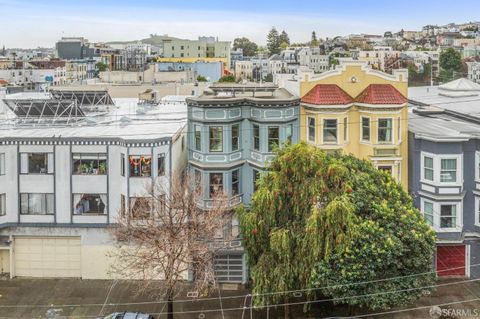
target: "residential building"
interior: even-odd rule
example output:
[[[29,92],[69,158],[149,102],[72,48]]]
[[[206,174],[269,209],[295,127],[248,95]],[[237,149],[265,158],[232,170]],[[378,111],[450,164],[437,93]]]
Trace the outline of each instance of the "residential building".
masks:
[[[185,131],[187,116],[185,103],[162,103],[151,110],[136,111],[137,99],[119,99],[114,102],[105,90],[79,91],[54,90],[50,95],[34,93],[8,95],[3,101],[9,109],[0,116],[2,120],[0,138],[0,236],[7,239],[0,253],[7,264],[2,267],[12,277],[72,277],[86,279],[114,279],[110,266],[113,261],[109,256],[115,246],[109,228],[128,207],[134,209],[149,200],[148,195],[149,185],[157,184],[167,195],[172,174],[183,171],[186,165]]]
[[[231,43],[228,41],[219,41],[214,37],[199,37],[198,40],[189,40],[174,38],[167,38],[163,40],[163,58],[174,58],[181,59],[176,61],[168,60],[159,60],[159,62],[173,62],[182,61],[182,58],[212,58],[221,59],[224,63],[226,68],[230,68],[230,57]]]
[[[329,64],[329,55],[321,54],[320,48],[314,48],[306,47],[300,49],[297,54],[298,58],[299,65],[307,67],[313,70],[314,72],[319,73],[329,70],[330,65]]]
[[[65,61],[61,60],[41,60],[39,61],[30,61],[26,62],[22,61],[17,61],[14,68],[4,69],[0,69],[0,79],[6,80],[13,85],[24,87],[28,91],[44,91],[48,87],[52,85],[62,85],[66,83],[66,74]]]
[[[478,61],[475,61],[471,62],[466,62],[466,63],[468,67],[468,79],[474,82],[479,83],[480,83],[480,62]]]
[[[345,153],[354,155],[362,159],[370,160],[377,168],[387,171],[406,188],[408,184],[407,101],[407,91],[408,75],[407,70],[393,70],[393,75],[374,70],[364,62],[356,61],[351,61],[339,65],[333,70],[311,76],[306,76],[300,84],[301,107],[300,112],[300,139],[328,151],[341,150]]]
[[[232,209],[242,203],[249,206],[252,195],[256,188],[256,181],[274,155],[275,147],[287,142],[296,143],[298,139],[298,123],[299,99],[285,90],[270,84],[213,84],[199,97],[187,98],[188,112],[188,136],[187,140],[189,169],[195,177],[203,194],[203,200],[198,204],[205,209],[211,208],[211,195],[220,190],[228,194],[228,203]],[[248,278],[244,253],[239,240],[227,241],[220,259],[224,269],[217,269],[221,274],[219,280],[230,282],[246,282]],[[239,239],[238,221],[234,217],[230,228],[225,229],[225,234]]]
[[[252,80],[253,78],[253,70],[254,66],[252,61],[236,61],[234,71],[236,79],[248,79]]]
[[[83,81],[94,78],[95,74],[96,60],[88,60],[71,60],[65,61],[65,83],[80,83]]]
[[[437,233],[437,249],[435,263],[438,276],[455,276],[480,278],[480,268],[470,266],[476,264],[480,258],[480,193],[480,118],[478,111],[480,100],[480,86],[466,79],[460,79],[440,86],[409,88],[409,99],[412,110],[409,120],[409,191],[412,195],[414,203],[423,213],[427,221]]]
[[[156,72],[163,72],[186,71],[190,71],[194,73],[193,75],[195,79],[199,76],[203,76],[209,81],[213,82],[217,82],[224,74],[224,66],[222,62],[218,61],[208,62],[199,60],[194,62],[156,62]]]
[[[69,60],[71,59],[76,60],[88,58],[92,58],[96,56],[94,48],[91,47],[87,39],[80,37],[62,37],[56,44],[56,49],[57,57],[61,59]]]

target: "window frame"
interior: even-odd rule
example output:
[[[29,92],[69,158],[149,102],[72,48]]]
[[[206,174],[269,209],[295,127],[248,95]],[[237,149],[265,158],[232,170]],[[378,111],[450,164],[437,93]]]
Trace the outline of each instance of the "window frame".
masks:
[[[219,153],[223,152],[224,147],[223,146],[223,126],[219,125],[211,125],[213,126],[209,126],[209,148],[209,152],[214,153]],[[212,129],[216,129],[214,128],[220,129],[220,133],[219,137],[212,138]],[[219,149],[215,150],[216,149],[212,149],[212,140],[219,140],[218,143],[219,141],[218,145],[220,145]]]
[[[5,153],[0,153],[0,176],[2,176],[6,174],[5,171]]]
[[[240,124],[238,123],[234,124],[232,124],[231,129],[231,148],[232,152],[234,151],[238,151],[240,148]],[[236,129],[237,134],[236,136],[232,135],[234,134],[234,127],[238,129]],[[237,145],[236,146],[236,147],[233,146]],[[236,143],[235,141],[236,138]]]
[[[421,211],[427,224],[434,228],[435,222],[435,203],[433,202],[422,198],[421,203]],[[427,203],[431,205],[431,213],[427,213],[425,209],[425,204]],[[431,225],[430,223],[426,216],[430,216],[431,218]]]
[[[55,198],[54,193],[19,193],[20,205],[20,215],[41,216],[50,216],[55,215]],[[42,208],[46,211],[44,213],[40,212],[30,213],[30,195],[43,195],[44,199],[45,207]],[[23,210],[23,196],[27,196],[27,212],[26,214]],[[49,206],[47,202],[49,198],[50,198],[52,206],[52,211],[50,214],[48,211],[48,206]]]
[[[23,175],[53,175],[55,170],[54,169],[54,153],[52,152],[21,152],[19,153],[20,159],[20,174]],[[46,159],[46,172],[44,173],[38,172],[30,172],[30,155],[32,155],[33,154],[44,154],[44,155]],[[27,158],[26,163],[27,167],[26,168],[26,172],[24,172],[23,162],[22,158],[24,154]],[[52,161],[52,163],[49,162]]]
[[[260,140],[261,142],[260,135],[260,125],[256,124],[253,124],[252,127],[253,148],[253,150],[258,151],[260,151],[261,145]]]
[[[360,137],[362,142],[366,142],[370,143],[371,141],[371,118],[366,116],[361,116],[361,120],[360,131],[361,136]],[[364,125],[364,120],[367,120],[368,122],[368,139],[365,138],[364,134],[365,132],[363,131],[367,128]]]
[[[209,198],[213,198],[214,192],[212,192],[212,188],[216,185],[220,185],[220,187],[218,191],[223,192],[225,188],[223,187],[225,186],[224,184],[225,180],[223,172],[209,172],[208,178],[209,186],[209,190],[208,188],[209,194]],[[212,175],[217,175],[221,176],[221,183],[219,184],[212,184]]]
[[[463,154],[436,154],[425,152],[421,152],[420,158],[421,172],[421,183],[439,186],[460,186],[464,184],[463,177]],[[457,166],[456,167],[456,182],[441,182],[440,174],[441,172],[441,159],[456,159]],[[434,177],[433,181],[425,179],[424,172],[424,157],[429,157],[433,158],[433,165]]]
[[[72,212],[73,216],[107,216],[108,214],[108,194],[106,193],[72,193],[71,196],[71,202]],[[91,212],[76,213],[76,207],[79,203],[80,202],[76,203],[75,200],[75,195],[84,195],[82,196],[88,195],[95,196],[93,195],[98,195],[104,206],[104,213],[97,213],[99,212],[89,213]],[[103,202],[102,197],[102,195],[105,196],[105,202]]]
[[[280,146],[280,126],[268,126],[267,129],[267,151],[270,153],[274,152],[274,148]],[[277,133],[277,137],[275,138],[271,138],[270,135],[270,131],[271,129],[275,129]],[[271,141],[271,140],[275,140],[277,141],[276,145],[272,144]]]
[[[123,153],[122,152],[120,157],[121,159],[120,171],[121,169],[121,176],[124,177],[125,177],[126,173],[126,155]]]
[[[480,196],[474,196],[475,202],[475,226],[476,226],[480,227]]]
[[[287,124],[285,128],[285,142],[292,144],[293,138],[293,124]]]
[[[316,143],[316,118],[312,116],[307,116],[307,141],[309,142]],[[312,135],[311,133],[313,133],[313,140],[311,139]],[[313,121],[313,125],[311,125],[311,120]]]
[[[201,152],[202,150],[202,128],[200,125],[196,124],[192,125],[194,126],[194,150],[197,151]]]
[[[420,205],[422,214],[424,214],[424,203],[425,201],[429,202],[433,204],[433,226],[431,226],[435,231],[440,233],[457,232],[461,232],[463,225],[463,201],[441,201],[439,202],[428,198],[420,197]],[[456,213],[455,216],[455,223],[453,227],[441,227],[441,206],[455,206]]]
[[[234,196],[240,195],[241,191],[240,184],[240,168],[231,171],[231,194],[232,198]],[[236,181],[234,181],[234,175],[236,172]],[[234,190],[236,187],[236,192],[234,192]]]
[[[6,193],[1,193],[0,196],[0,216],[5,216],[6,214]]]
[[[165,153],[158,153],[157,156],[157,176],[165,176],[166,174],[166,158]],[[160,165],[161,164],[163,165]]]
[[[334,145],[338,145],[339,140],[338,133],[338,124],[339,122],[337,118],[323,118],[322,125],[322,144]],[[325,138],[325,132],[329,130],[333,130],[333,127],[328,128],[327,123],[329,121],[335,121],[335,141],[326,141]]]
[[[393,134],[394,132],[394,123],[393,118],[389,117],[391,118],[378,118],[377,121],[377,144],[393,144],[394,142],[394,138]],[[386,141],[380,141],[380,129],[381,129],[380,125],[380,121],[385,121],[383,120],[388,121],[391,123],[390,130],[390,139],[389,141],[385,140]],[[387,128],[384,129],[388,129],[388,126]]]
[[[348,126],[348,117],[344,117],[343,122],[343,133],[344,143],[347,143],[349,141]]]
[[[72,175],[88,176],[107,175],[108,173],[108,154],[106,153],[83,153],[73,152],[75,153],[71,153],[72,167]],[[77,173],[79,172],[75,170],[75,156],[79,156],[80,166],[83,165],[82,160],[82,156],[86,156],[84,157],[91,156],[95,156],[98,158],[95,160],[88,160],[91,161],[96,161],[97,163],[97,170],[98,170],[97,174],[87,174]],[[104,173],[99,173],[100,171],[100,157],[104,155],[105,167]]]
[[[129,177],[132,178],[148,178],[152,177],[152,156],[150,155],[129,155],[128,158],[128,163],[129,163],[128,167]],[[134,174],[136,175],[132,175],[132,167],[131,158],[138,158],[140,167],[139,169],[140,175]],[[148,165],[150,168],[150,173],[147,175],[142,175],[143,170],[142,169],[142,165]],[[149,164],[143,164],[142,163],[145,158],[150,158],[150,160]]]

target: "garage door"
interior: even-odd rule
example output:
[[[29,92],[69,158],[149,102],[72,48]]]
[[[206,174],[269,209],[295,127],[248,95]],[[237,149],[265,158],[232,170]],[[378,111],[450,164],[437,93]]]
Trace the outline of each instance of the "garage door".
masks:
[[[466,252],[465,245],[457,245],[455,246],[437,246],[437,258],[436,262],[437,266],[437,272],[438,276],[466,276]]]
[[[215,277],[218,282],[222,282],[241,283],[243,280],[243,254],[224,254],[216,256],[214,260],[215,273]]]
[[[14,239],[14,258],[15,276],[42,277],[81,277],[81,245],[79,237],[22,237]]]

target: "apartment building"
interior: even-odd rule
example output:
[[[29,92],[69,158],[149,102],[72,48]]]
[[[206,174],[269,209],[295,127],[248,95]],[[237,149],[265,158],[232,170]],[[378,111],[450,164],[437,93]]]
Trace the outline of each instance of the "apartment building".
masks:
[[[149,200],[145,190],[152,184],[159,184],[167,194],[172,173],[184,170],[186,163],[185,131],[187,117],[185,103],[163,103],[149,111],[136,112],[137,99],[119,99],[114,102],[105,90],[75,91],[56,90],[49,95],[28,93],[9,95],[3,100],[7,107],[1,116],[2,120],[0,138],[0,237],[2,241],[1,260],[2,272],[10,273],[10,277],[73,277],[85,279],[108,279],[116,276],[110,273],[110,266],[113,261],[107,254],[115,247],[108,228],[126,207],[133,208]]]
[[[308,48],[301,48],[297,53],[297,59],[300,66],[305,66],[311,69],[316,73],[320,73],[329,70],[330,65],[329,64],[329,55],[321,54],[320,48],[312,48],[306,47]]]
[[[275,147],[287,142],[296,143],[299,137],[298,128],[299,99],[285,90],[272,85],[248,84],[232,84],[227,85],[217,84],[211,86],[199,97],[187,98],[188,112],[188,136],[187,140],[189,169],[199,184],[204,198],[200,204],[205,210],[211,208],[211,195],[220,190],[228,194],[229,204],[232,209],[242,203],[249,206],[252,195],[256,188],[256,181],[274,155]],[[245,283],[248,279],[245,256],[239,238],[238,222],[235,217],[225,231],[229,238],[238,238],[224,243],[222,254],[216,259],[218,281]]]
[[[468,67],[468,79],[474,82],[479,83],[480,83],[480,62],[474,61],[470,62],[466,62],[466,63]]]

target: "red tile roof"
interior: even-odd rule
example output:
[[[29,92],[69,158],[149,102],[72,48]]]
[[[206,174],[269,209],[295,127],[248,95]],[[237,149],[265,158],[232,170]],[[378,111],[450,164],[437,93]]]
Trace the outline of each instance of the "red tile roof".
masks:
[[[355,102],[369,104],[381,104],[390,105],[403,104],[407,102],[407,98],[402,95],[397,89],[390,84],[371,84],[355,98]]]
[[[9,83],[9,82],[3,79],[0,79],[0,86],[8,85]]]
[[[317,105],[345,105],[349,104],[353,102],[353,98],[350,96],[337,85],[335,84],[318,84],[313,88],[306,94],[305,94],[301,100],[301,102]]]

